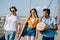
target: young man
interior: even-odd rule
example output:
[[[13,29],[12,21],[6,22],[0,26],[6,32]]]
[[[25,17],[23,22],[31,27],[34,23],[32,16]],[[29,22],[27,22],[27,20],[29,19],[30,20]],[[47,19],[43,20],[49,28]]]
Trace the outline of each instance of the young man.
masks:
[[[17,13],[16,15],[17,10],[15,6],[11,6],[13,7],[10,7],[11,14],[6,17],[6,20],[4,25],[5,35],[5,40],[14,40],[16,33],[16,31],[19,31],[20,23],[18,20]]]
[[[43,21],[46,25],[46,26],[50,27],[48,28],[43,32],[42,36],[42,40],[54,40],[54,39],[56,32],[57,28],[58,29],[56,20],[52,17],[50,15],[50,9],[46,8],[48,9],[43,9],[43,13],[44,17],[42,19],[42,23]]]

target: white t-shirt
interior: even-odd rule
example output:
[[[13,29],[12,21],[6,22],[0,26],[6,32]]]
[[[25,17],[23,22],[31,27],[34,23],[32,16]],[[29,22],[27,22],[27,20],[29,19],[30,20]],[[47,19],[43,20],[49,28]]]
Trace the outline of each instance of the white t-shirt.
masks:
[[[18,20],[17,16],[11,15],[9,16],[7,16],[6,19],[4,26],[4,30],[9,31],[16,31],[17,30],[17,26]]]
[[[34,18],[31,18],[32,25],[34,22]]]

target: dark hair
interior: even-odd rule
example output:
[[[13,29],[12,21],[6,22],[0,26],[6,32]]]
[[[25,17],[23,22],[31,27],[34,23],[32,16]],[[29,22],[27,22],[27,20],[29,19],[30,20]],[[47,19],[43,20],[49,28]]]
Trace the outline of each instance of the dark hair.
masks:
[[[45,9],[42,10],[45,11],[49,14],[47,15],[50,15],[50,9],[47,8]]]
[[[37,10],[34,8],[30,10],[30,14],[33,9],[36,13],[37,18],[38,17]],[[29,15],[32,16],[32,15],[33,14]]]
[[[16,12],[17,10],[15,6],[11,6],[13,7],[10,7],[10,12],[12,8],[14,8]]]

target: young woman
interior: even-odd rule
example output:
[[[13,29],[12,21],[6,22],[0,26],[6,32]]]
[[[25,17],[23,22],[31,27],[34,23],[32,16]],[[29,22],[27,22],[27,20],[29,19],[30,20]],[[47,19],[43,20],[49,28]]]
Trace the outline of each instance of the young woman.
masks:
[[[38,15],[37,14],[37,10],[34,8],[30,10],[30,16],[27,17],[25,23],[28,23],[27,31],[26,36],[27,40],[35,40],[36,32],[36,26],[39,21]]]

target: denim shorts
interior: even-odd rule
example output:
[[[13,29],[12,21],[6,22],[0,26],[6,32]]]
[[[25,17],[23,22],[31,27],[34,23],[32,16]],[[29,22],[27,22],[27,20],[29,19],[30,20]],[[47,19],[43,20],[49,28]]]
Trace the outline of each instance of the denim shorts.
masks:
[[[36,28],[30,28],[28,27],[26,32],[26,36],[31,36],[35,37],[36,35]]]

